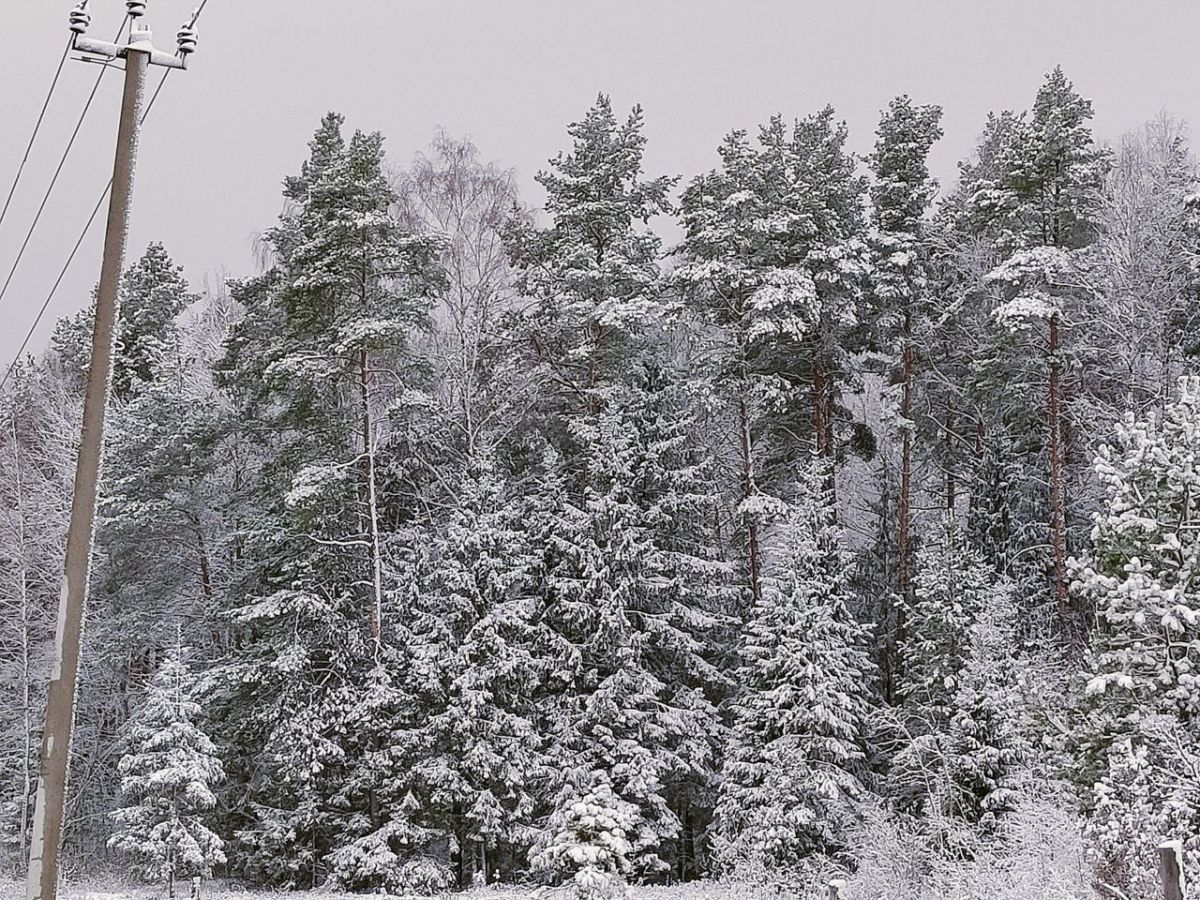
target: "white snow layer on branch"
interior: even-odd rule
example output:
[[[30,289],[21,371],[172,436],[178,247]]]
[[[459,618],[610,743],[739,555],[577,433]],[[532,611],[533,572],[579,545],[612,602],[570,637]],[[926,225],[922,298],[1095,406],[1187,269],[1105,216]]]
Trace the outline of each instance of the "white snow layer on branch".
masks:
[[[1018,296],[1000,305],[993,314],[996,320],[1003,328],[1013,331],[1028,328],[1035,321],[1044,321],[1061,312],[1061,306],[1056,299],[1041,291],[1033,291]]]

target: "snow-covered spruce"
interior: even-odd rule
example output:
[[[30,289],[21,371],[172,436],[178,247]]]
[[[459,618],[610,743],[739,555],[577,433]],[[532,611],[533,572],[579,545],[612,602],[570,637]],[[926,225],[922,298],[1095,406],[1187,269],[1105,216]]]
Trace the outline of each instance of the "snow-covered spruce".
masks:
[[[789,515],[781,527],[780,548],[770,567],[762,601],[754,607],[745,628],[731,735],[716,812],[719,857],[734,870],[741,861],[780,867],[794,865],[812,853],[834,853],[846,849],[847,829],[866,793],[859,777],[864,773],[864,728],[870,702],[864,688],[874,676],[866,650],[869,633],[850,613],[849,565],[826,481],[824,465],[812,465]]]
[[[535,854],[532,861],[535,871],[544,872],[571,885],[574,900],[620,900],[628,895],[627,878],[633,869],[630,859],[632,848],[628,835],[636,828],[637,809],[619,798],[606,783],[600,782],[580,798],[564,804],[548,823],[550,839],[546,846]]]
[[[214,866],[225,862],[224,843],[206,824],[217,803],[213,789],[225,776],[216,747],[197,722],[201,708],[192,695],[195,679],[188,669],[181,646],[167,652],[126,732],[126,752],[120,761],[122,805],[113,812],[114,831],[108,846],[130,860],[132,870],[145,880],[165,882],[169,898],[174,896],[176,879],[193,876],[210,877]]]
[[[1118,428],[1114,445],[1103,447],[1095,465],[1106,495],[1103,509],[1095,514],[1088,550],[1073,563],[1074,589],[1097,608],[1097,625],[1091,641],[1090,675],[1086,682],[1085,719],[1077,730],[1081,757],[1091,778],[1082,783],[1086,803],[1094,809],[1088,833],[1097,864],[1115,886],[1144,886],[1154,879],[1146,834],[1180,835],[1196,849],[1196,826],[1200,821],[1200,788],[1195,775],[1200,754],[1191,724],[1200,708],[1200,686],[1193,659],[1200,650],[1200,593],[1194,583],[1200,556],[1197,522],[1200,518],[1200,378],[1181,378],[1178,398],[1157,415],[1138,422],[1130,416]]]
[[[906,634],[901,648],[905,665],[901,681],[903,735],[889,771],[890,791],[905,806],[958,819],[992,834],[999,817],[1012,810],[1028,758],[1028,749],[1020,732],[1019,664],[1015,656],[1016,632],[1012,585],[998,575],[971,546],[953,517],[946,516],[935,538],[917,553],[913,600],[907,609]]]

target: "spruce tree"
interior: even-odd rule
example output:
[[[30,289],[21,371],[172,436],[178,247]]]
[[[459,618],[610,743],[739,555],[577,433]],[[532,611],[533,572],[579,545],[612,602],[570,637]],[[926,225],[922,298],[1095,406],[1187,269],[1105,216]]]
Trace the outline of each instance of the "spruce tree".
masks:
[[[904,735],[889,772],[893,792],[901,803],[950,816],[991,834],[1002,814],[1011,811],[1025,766],[1029,761],[1020,721],[1019,668],[1012,588],[971,547],[954,519],[946,516],[937,537],[917,553],[913,602],[908,611],[908,631],[902,648],[904,671],[901,688]]]
[[[438,541],[424,600],[444,648],[437,660],[444,703],[429,725],[436,754],[429,764],[430,801],[442,811],[459,845],[461,887],[490,881],[500,874],[508,875],[531,845],[536,799],[534,782],[543,763],[543,737],[538,733],[535,698],[547,673],[543,647],[545,638],[535,621],[533,570],[536,564],[526,523],[522,522],[502,475],[486,450],[467,472],[448,526]]]
[[[711,667],[705,660],[707,622],[702,598],[715,588],[701,580],[707,572],[682,548],[672,548],[666,538],[663,501],[672,498],[656,492],[653,449],[627,413],[615,412],[573,425],[574,434],[589,451],[586,463],[589,480],[578,505],[569,498],[555,527],[548,534],[555,563],[546,575],[543,622],[556,636],[562,694],[547,701],[560,709],[552,720],[550,764],[558,774],[550,816],[558,816],[599,785],[606,784],[637,812],[628,835],[635,875],[645,878],[665,878],[684,825],[680,816],[697,801],[686,785],[703,785],[711,776],[713,740],[719,727],[710,687]]]
[[[718,730],[709,635],[725,584],[710,577],[722,568],[704,534],[715,504],[683,432],[671,429],[670,416],[679,416],[670,368],[657,350],[670,306],[657,265],[660,241],[646,226],[650,217],[665,210],[670,178],[642,178],[644,139],[639,109],[620,123],[603,95],[582,121],[569,128],[573,146],[538,177],[546,189],[550,228],[518,228],[511,243],[523,290],[534,300],[527,336],[550,393],[540,406],[539,437],[558,452],[547,459],[560,470],[541,473],[553,490],[538,526],[537,625],[547,636],[550,678],[539,704],[551,753],[540,816],[554,819],[602,783],[638,812],[628,837],[634,874],[643,878],[663,878],[701,829],[705,815],[703,794],[710,789],[714,735]],[[550,835],[542,833],[534,853],[543,850]]]
[[[737,673],[741,689],[734,703],[730,738],[716,814],[720,853],[729,867],[747,859],[774,867],[792,866],[810,854],[844,851],[856,806],[867,798],[861,778],[865,773],[864,731],[870,706],[868,688],[874,674],[867,652],[868,630],[855,621],[850,611],[849,565],[822,466],[813,466],[787,519],[781,527],[780,550],[763,595],[744,628],[742,668]]]
[[[133,871],[148,881],[165,881],[169,898],[174,896],[175,878],[192,876],[211,877],[213,866],[225,863],[224,842],[205,824],[217,803],[213,789],[225,775],[215,746],[197,722],[201,709],[194,697],[195,680],[187,667],[181,646],[167,653],[147,692],[146,698],[128,723],[126,743],[127,749],[119,764],[123,805],[112,813],[115,829],[108,846],[131,859]]]
[[[571,884],[573,900],[620,900],[628,896],[627,879],[633,868],[629,859],[632,848],[627,836],[634,827],[636,812],[632,806],[622,800],[602,782],[577,801],[558,811],[549,824],[551,840],[533,859],[534,869]]]

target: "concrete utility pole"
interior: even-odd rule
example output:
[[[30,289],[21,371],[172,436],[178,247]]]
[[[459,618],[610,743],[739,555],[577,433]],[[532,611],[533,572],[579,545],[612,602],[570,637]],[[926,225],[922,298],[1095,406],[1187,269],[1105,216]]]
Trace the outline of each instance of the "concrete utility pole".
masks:
[[[1164,900],[1185,900],[1187,894],[1183,871],[1183,846],[1181,841],[1175,840],[1162,843],[1158,849],[1160,875],[1162,883]]]
[[[144,113],[146,73],[150,65],[184,69],[188,55],[195,49],[194,19],[179,32],[179,52],[175,55],[154,50],[149,30],[138,27],[138,20],[145,12],[145,0],[127,0],[127,15],[132,24],[127,44],[123,46],[85,38],[90,19],[88,0],[84,0],[71,12],[70,26],[75,35],[72,46],[86,55],[85,60],[107,64],[124,59],[125,81],[100,282],[97,297],[91,353],[66,550],[65,571],[58,612],[55,661],[49,685],[27,879],[28,900],[55,900],[58,892],[59,863],[84,616],[88,589],[98,486],[102,458],[104,422],[109,389],[118,304],[118,288],[123,268],[140,125]]]

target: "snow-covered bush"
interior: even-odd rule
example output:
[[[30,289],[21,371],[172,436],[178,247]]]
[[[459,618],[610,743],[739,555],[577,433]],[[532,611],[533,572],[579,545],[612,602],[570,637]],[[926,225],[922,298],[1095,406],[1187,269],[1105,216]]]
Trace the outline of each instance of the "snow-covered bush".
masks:
[[[1069,809],[1069,801],[1051,784],[1024,791],[993,837],[973,840],[969,834],[954,843],[960,848],[970,845],[971,855],[939,852],[935,841],[930,841],[930,828],[965,828],[963,824],[931,822],[927,816],[919,818],[878,811],[868,816],[853,838],[859,866],[849,880],[846,896],[855,900],[1071,900],[1091,900],[1095,897],[1085,856],[1081,822]]]
[[[429,840],[425,830],[412,825],[403,819],[398,819],[340,847],[330,854],[329,886],[339,889],[352,890],[376,889],[398,894],[432,895],[449,890],[455,885],[455,879],[448,866],[442,861],[410,851],[412,846],[420,846]],[[397,852],[397,848],[411,848],[407,853]]]

